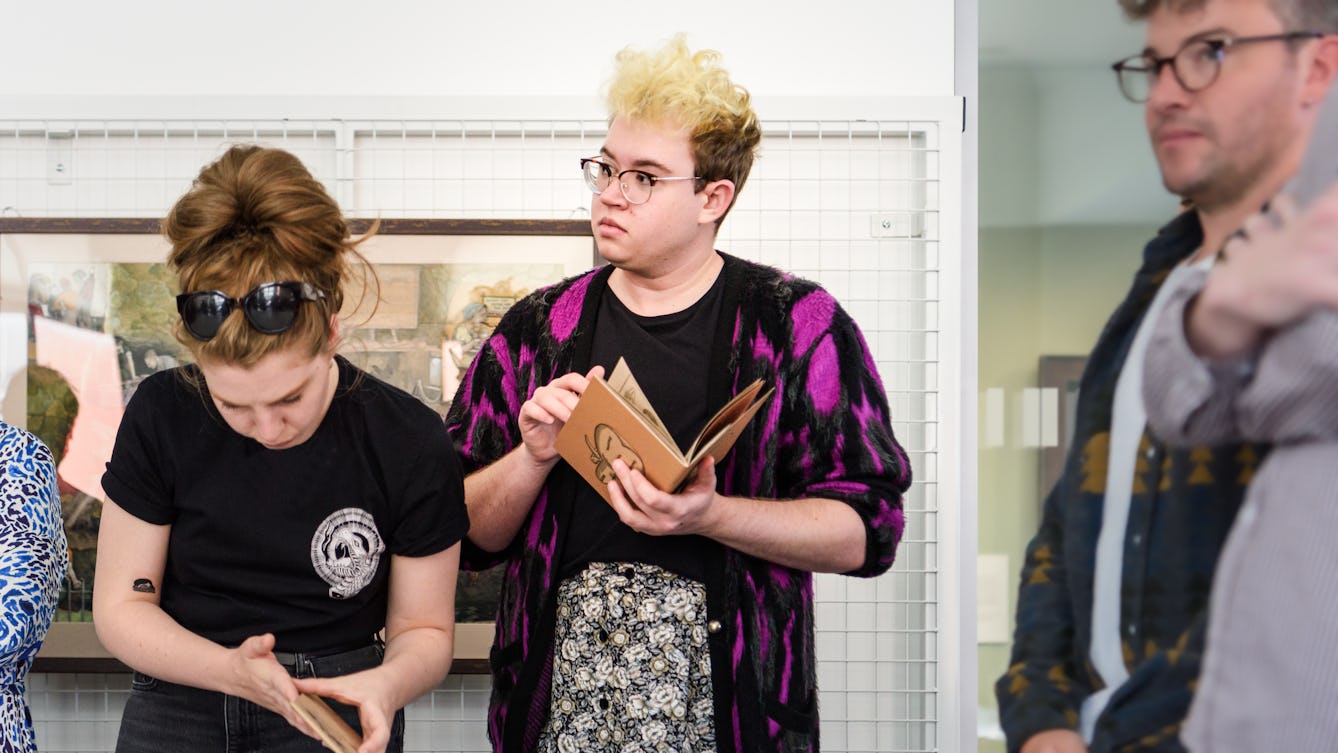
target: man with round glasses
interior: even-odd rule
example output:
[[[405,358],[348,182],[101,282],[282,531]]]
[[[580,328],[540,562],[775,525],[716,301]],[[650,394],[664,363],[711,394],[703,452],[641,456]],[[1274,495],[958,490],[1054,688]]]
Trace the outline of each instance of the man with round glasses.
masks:
[[[1328,0],[1120,0],[1128,17],[1146,21],[1146,49],[1114,65],[1124,97],[1144,104],[1146,125],[1166,189],[1182,199],[1186,208],[1148,244],[1128,296],[1112,315],[1091,355],[1081,384],[1073,451],[1060,480],[1047,498],[1040,529],[1028,548],[1019,595],[1012,665],[995,687],[1010,751],[1026,753],[1105,751],[1182,751],[1181,729],[1199,678],[1207,632],[1209,594],[1218,562],[1247,486],[1268,448],[1247,443],[1171,448],[1150,431],[1142,401],[1144,360],[1159,315],[1173,305],[1171,293],[1211,264],[1228,239],[1268,202],[1298,169],[1318,105],[1338,65],[1338,48],[1328,35],[1338,30],[1338,4]],[[1229,740],[1191,737],[1192,750],[1293,750],[1285,745],[1227,747]]]
[[[885,393],[859,331],[833,298],[815,284],[715,251],[716,232],[748,175],[761,134],[746,91],[731,82],[712,51],[691,52],[680,36],[658,52],[622,51],[608,97],[612,116],[602,150],[580,163],[593,200],[591,221],[599,253],[609,265],[529,296],[510,309],[465,375],[446,421],[467,470],[466,499],[472,521],[464,559],[466,568],[504,563],[508,573],[499,604],[488,732],[496,751],[716,750],[741,752],[814,750],[818,748],[812,582],[813,570],[873,577],[889,569],[903,526],[901,498],[911,479],[906,455],[893,438]],[[656,489],[621,459],[611,461],[610,505],[555,453],[552,442],[591,378],[608,372],[621,356],[680,446],[686,446],[711,414],[756,378],[776,392],[719,466],[706,459],[682,491]]]

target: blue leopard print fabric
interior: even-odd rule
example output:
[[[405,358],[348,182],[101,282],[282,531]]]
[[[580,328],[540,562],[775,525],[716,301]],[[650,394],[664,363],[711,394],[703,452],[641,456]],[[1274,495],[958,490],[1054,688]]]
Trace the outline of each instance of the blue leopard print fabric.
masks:
[[[55,613],[59,588],[67,568],[68,552],[62,521],[54,461],[48,448],[28,432],[0,422],[0,734],[0,753],[37,753],[31,717],[25,699],[26,678]]]

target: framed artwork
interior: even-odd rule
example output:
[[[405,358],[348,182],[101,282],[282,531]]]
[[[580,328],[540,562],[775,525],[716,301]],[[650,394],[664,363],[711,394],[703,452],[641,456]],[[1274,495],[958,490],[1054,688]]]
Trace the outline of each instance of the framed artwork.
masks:
[[[165,263],[169,245],[158,233],[158,220],[0,218],[0,420],[29,429],[50,447],[57,459],[64,516],[72,561],[55,624],[38,659],[37,671],[91,671],[122,668],[98,644],[91,625],[91,598],[102,493],[99,481],[125,404],[144,377],[190,360],[190,353],[174,339],[176,282]],[[587,221],[457,220],[385,220],[376,235],[359,247],[375,273],[376,285],[346,286],[341,353],[364,370],[408,392],[444,415],[466,368],[511,305],[534,290],[590,268],[598,262]],[[462,575],[457,590],[456,671],[485,671],[501,574],[497,571]],[[354,221],[354,234],[365,232],[370,222]]]
[[[1082,374],[1087,362],[1087,356],[1065,355],[1042,355],[1039,362],[1039,385],[1042,390],[1052,389],[1057,392],[1058,443],[1054,446],[1042,447],[1040,451],[1039,504],[1043,506],[1046,497],[1062,475],[1065,463],[1074,438],[1076,413]]]

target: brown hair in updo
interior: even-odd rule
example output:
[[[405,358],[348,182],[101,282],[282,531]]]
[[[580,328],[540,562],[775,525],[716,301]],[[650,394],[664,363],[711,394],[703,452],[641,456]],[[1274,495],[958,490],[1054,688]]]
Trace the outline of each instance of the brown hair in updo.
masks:
[[[354,242],[339,207],[322,186],[293,154],[277,149],[250,145],[233,147],[202,170],[186,194],[178,200],[161,226],[172,247],[167,264],[178,276],[181,293],[217,289],[239,299],[256,286],[265,282],[305,281],[324,292],[324,301],[301,303],[294,326],[275,336],[256,331],[238,310],[228,317],[214,338],[205,342],[194,339],[178,320],[174,336],[200,360],[215,360],[249,367],[271,352],[296,347],[314,356],[331,345],[331,319],[343,306],[345,278],[356,271],[364,275],[371,269],[356,247],[374,233],[376,227]]]

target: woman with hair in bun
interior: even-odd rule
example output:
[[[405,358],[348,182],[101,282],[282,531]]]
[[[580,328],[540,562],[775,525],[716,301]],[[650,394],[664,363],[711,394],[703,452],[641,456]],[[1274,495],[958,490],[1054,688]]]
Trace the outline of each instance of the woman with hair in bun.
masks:
[[[301,692],[320,695],[365,737],[359,753],[403,750],[403,706],[441,682],[451,662],[459,543],[467,530],[461,473],[440,417],[409,395],[360,371],[337,354],[345,280],[366,265],[337,205],[296,157],[281,150],[239,145],[205,168],[162,224],[172,248],[167,262],[179,279],[177,336],[197,362],[153,374],[142,383],[127,407],[102,484],[109,499],[102,513],[94,604],[97,632],[105,647],[136,671],[124,712],[116,751],[152,753],[210,750],[317,751],[322,746],[291,705]]]

